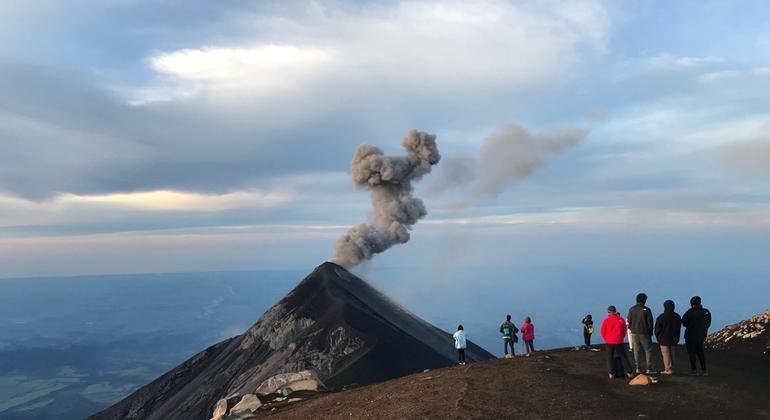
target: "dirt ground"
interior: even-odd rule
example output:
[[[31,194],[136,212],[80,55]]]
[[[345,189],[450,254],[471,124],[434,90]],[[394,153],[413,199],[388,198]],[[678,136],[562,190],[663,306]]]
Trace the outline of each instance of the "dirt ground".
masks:
[[[706,377],[685,375],[689,370],[685,349],[679,347],[675,367],[679,374],[671,376],[657,375],[658,383],[643,387],[630,387],[625,379],[607,379],[604,352],[575,351],[566,349],[538,352],[529,357],[495,360],[434,370],[364,387],[326,394],[273,411],[264,412],[259,416],[273,419],[294,418],[325,419],[353,418],[357,419],[408,418],[413,419],[488,418],[737,418],[745,419],[770,418],[770,359],[759,354],[750,356],[737,352],[713,350],[707,353],[710,375]],[[656,363],[660,363],[659,349],[655,346]]]

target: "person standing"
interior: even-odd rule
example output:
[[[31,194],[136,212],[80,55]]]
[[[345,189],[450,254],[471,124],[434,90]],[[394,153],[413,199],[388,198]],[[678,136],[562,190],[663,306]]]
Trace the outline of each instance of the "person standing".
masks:
[[[685,343],[689,358],[691,370],[690,375],[698,375],[696,367],[696,357],[699,359],[702,376],[708,376],[706,365],[704,350],[704,344],[711,322],[711,314],[709,310],[702,307],[700,296],[695,296],[690,299],[691,308],[686,311],[682,318],[682,325],[686,328],[684,333]]]
[[[584,326],[583,329],[584,345],[585,343],[585,350],[589,350],[591,346],[591,337],[594,329],[593,322],[591,314],[587,314],[581,322]]]
[[[465,354],[466,345],[466,336],[462,325],[458,325],[457,330],[453,335],[455,342],[455,347],[458,351],[458,361],[461,366],[466,364]]]
[[[682,323],[680,315],[675,312],[675,303],[671,300],[666,300],[663,305],[664,307],[664,312],[658,316],[655,322],[654,331],[656,339],[660,346],[664,369],[661,373],[668,375],[673,374],[673,366],[675,359],[675,350],[680,340],[681,328]]]
[[[629,309],[627,320],[631,335],[630,338],[632,345],[635,364],[637,374],[642,372],[641,359],[644,352],[646,373],[651,374],[655,373],[652,367],[652,356],[651,352],[653,328],[654,327],[652,313],[650,308],[646,307],[647,295],[643,293],[639,293],[636,298],[636,304]]]
[[[504,353],[507,357],[508,353],[508,347],[510,347],[511,355],[515,356],[514,343],[518,341],[516,334],[519,330],[511,321],[511,315],[506,315],[506,321],[502,323],[499,330],[503,337],[504,343]]]
[[[615,378],[613,366],[615,357],[620,358],[627,375],[630,379],[634,376],[631,372],[631,365],[624,345],[624,341],[626,333],[626,323],[622,317],[617,313],[615,306],[608,306],[608,314],[602,323],[600,333],[606,344],[607,364],[610,380]]]
[[[523,324],[521,330],[522,334],[522,338],[525,344],[525,353],[535,352],[533,343],[535,336],[534,327],[529,316],[526,316]]]

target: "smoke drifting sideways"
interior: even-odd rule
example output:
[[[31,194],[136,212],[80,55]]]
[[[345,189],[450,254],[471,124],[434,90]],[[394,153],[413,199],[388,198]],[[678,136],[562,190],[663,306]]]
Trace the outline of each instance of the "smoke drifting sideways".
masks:
[[[428,187],[430,192],[444,192],[459,188],[463,191],[460,205],[465,206],[470,205],[480,199],[495,197],[504,191],[511,185],[546,166],[555,155],[580,143],[587,135],[587,130],[573,127],[565,127],[539,133],[532,134],[519,125],[511,123],[503,126],[485,139],[478,156],[470,156],[456,157],[445,160],[433,181]]]
[[[409,232],[414,224],[428,213],[421,199],[413,196],[413,183],[431,171],[433,165],[437,164],[441,158],[436,143],[436,136],[412,129],[405,136],[401,144],[407,151],[407,156],[386,156],[382,150],[375,146],[365,143],[358,146],[351,164],[351,172],[354,185],[358,188],[370,189],[373,211],[368,222],[353,226],[336,241],[334,261],[346,268],[351,268],[388,249],[393,245],[406,243],[410,238]]]

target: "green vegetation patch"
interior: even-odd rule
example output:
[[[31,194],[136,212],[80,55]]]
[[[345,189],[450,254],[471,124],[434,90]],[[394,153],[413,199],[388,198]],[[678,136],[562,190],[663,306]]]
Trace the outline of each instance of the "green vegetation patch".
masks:
[[[119,400],[128,395],[138,387],[139,385],[131,383],[118,386],[113,386],[108,382],[102,382],[88,385],[81,393],[82,396],[92,401],[103,404],[109,404]]]

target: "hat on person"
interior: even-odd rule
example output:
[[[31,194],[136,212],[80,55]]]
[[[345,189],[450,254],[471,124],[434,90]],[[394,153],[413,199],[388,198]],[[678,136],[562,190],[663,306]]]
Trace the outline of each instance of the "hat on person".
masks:
[[[616,307],[612,305],[610,305],[607,310],[609,314],[610,313],[616,313]]]

